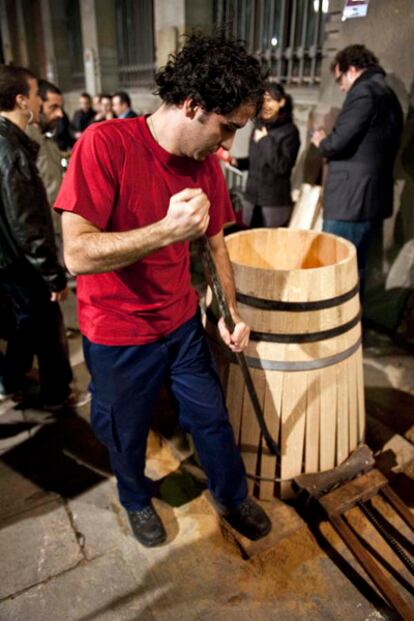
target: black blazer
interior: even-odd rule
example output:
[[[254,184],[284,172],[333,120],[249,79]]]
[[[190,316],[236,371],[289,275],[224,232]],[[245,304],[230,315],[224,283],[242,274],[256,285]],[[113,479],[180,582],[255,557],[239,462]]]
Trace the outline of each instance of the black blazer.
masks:
[[[332,133],[320,143],[320,151],[329,161],[328,172],[324,190],[324,218],[351,221],[381,220],[391,215],[393,206],[393,167],[400,140],[403,123],[403,115],[401,107],[395,94],[385,81],[385,72],[380,68],[369,68],[357,79],[348,93]]]
[[[246,189],[246,198],[254,204],[265,206],[288,206],[292,205],[290,177],[292,169],[295,164],[300,144],[299,133],[290,116],[280,116],[275,122],[265,124],[268,130],[268,134],[258,142],[253,141],[254,129],[250,138],[249,155],[249,172]],[[257,120],[256,127],[263,127],[263,122]]]
[[[134,110],[130,109],[129,109],[127,113],[123,118],[134,118],[138,117],[137,113]]]

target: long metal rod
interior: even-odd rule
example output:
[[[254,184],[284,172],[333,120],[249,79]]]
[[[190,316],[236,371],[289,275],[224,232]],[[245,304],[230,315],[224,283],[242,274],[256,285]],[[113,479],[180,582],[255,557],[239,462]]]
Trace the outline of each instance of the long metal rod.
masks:
[[[206,271],[210,278],[212,287],[215,295],[226,326],[230,333],[234,332],[235,323],[231,315],[216,269],[207,238],[203,235],[198,241],[202,260]],[[237,361],[240,367],[258,423],[269,451],[276,456],[280,455],[279,447],[272,437],[266,425],[263,414],[245,357],[241,351],[236,354]]]

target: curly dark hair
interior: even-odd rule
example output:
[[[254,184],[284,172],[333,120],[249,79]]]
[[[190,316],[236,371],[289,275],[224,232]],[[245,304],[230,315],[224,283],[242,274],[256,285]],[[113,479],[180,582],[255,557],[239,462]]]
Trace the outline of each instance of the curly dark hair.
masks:
[[[225,115],[230,113],[245,102],[250,102],[260,109],[265,89],[265,75],[258,60],[247,53],[244,41],[226,38],[224,34],[209,36],[196,32],[187,36],[187,41],[180,52],[170,55],[167,64],[156,73],[155,80],[158,87],[154,94],[158,94],[165,103],[177,105],[189,98],[206,111]]]
[[[331,64],[331,71],[334,72],[336,66],[338,66],[340,73],[346,73],[351,65],[358,69],[365,69],[373,67],[379,67],[379,60],[374,54],[363,45],[355,44],[347,47],[337,53]]]

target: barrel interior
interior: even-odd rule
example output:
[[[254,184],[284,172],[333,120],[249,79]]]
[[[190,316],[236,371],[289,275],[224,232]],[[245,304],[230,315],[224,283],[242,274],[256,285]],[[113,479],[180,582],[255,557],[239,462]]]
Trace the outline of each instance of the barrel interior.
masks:
[[[307,231],[283,229],[256,229],[228,236],[226,240],[230,256],[233,263],[253,268],[276,270],[312,269],[333,265],[353,257],[355,253],[353,246],[348,242],[335,236]]]

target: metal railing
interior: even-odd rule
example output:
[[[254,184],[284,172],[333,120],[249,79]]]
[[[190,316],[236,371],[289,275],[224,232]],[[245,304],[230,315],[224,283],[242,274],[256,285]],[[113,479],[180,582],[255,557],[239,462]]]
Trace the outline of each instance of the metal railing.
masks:
[[[250,53],[255,54],[269,71],[271,76],[286,84],[318,84],[320,79],[325,20],[329,7],[329,0],[214,0],[215,24],[225,27],[236,37],[246,40]]]
[[[247,178],[247,171],[242,171],[235,167],[227,163],[225,163],[222,167],[227,187],[229,191],[234,190],[239,190],[244,191],[245,189]]]

